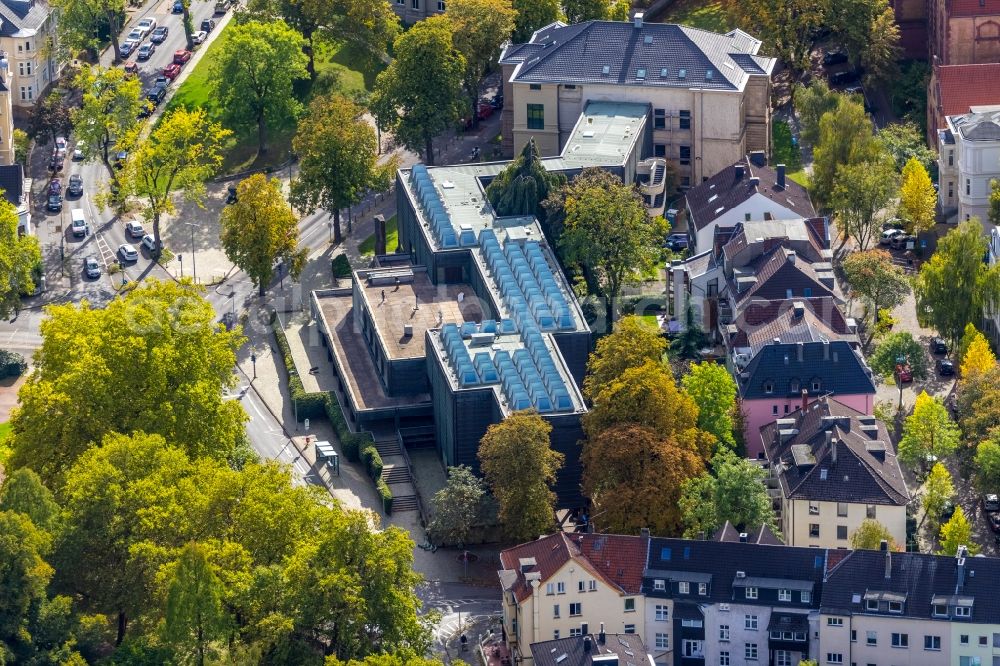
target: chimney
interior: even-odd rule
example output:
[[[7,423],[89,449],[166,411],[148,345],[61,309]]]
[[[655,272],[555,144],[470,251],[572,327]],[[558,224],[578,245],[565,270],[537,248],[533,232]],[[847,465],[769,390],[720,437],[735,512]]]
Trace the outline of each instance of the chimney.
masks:
[[[801,391],[801,409],[804,414],[807,407],[809,398],[807,389],[803,388]]]
[[[799,341],[796,343],[797,349],[797,361],[802,364],[804,357],[804,342]]]
[[[739,535],[739,541],[742,543],[747,543],[748,541],[748,534],[745,532],[741,532]]]
[[[786,250],[786,258],[787,262],[791,264],[795,264],[796,260],[796,253],[792,250]]]
[[[606,641],[606,636],[603,621],[600,624],[600,631],[598,637],[598,642],[600,645],[604,645]]]
[[[584,654],[589,654],[592,650],[592,638],[588,635],[584,635],[583,640],[583,650]]]
[[[786,183],[785,181],[786,177],[786,164],[778,164],[776,168],[777,174],[777,187],[781,189],[785,189]]]
[[[744,176],[745,170],[744,164],[740,163],[734,166],[736,180],[738,181],[742,180]]]
[[[833,439],[831,435],[830,445],[832,465],[837,465],[837,452],[839,441],[835,439]],[[828,433],[827,434],[832,434]]]
[[[650,529],[646,527],[640,529],[640,536],[643,538],[650,538],[651,532],[650,534]]]
[[[639,29],[643,28],[644,12],[637,12],[634,16],[634,28]]]
[[[827,361],[830,359],[830,344],[828,340],[823,340],[824,360]]]
[[[957,560],[957,574],[956,594],[961,594],[964,588],[965,568],[966,557],[968,553],[967,547],[963,545],[958,547],[956,556]]]
[[[888,543],[885,539],[880,542],[880,550],[885,553],[885,569],[884,578],[887,580],[891,579],[891,553],[888,548]]]
[[[749,184],[754,187],[758,186],[760,181],[759,177],[751,177],[749,180]]]
[[[805,309],[803,301],[794,301],[793,304],[793,314],[795,318],[800,318],[804,316],[804,309]]]

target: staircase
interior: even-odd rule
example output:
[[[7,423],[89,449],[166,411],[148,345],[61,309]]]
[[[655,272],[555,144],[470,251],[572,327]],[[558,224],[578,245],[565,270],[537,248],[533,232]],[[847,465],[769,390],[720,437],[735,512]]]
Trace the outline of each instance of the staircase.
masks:
[[[417,499],[415,495],[409,495],[405,496],[394,496],[392,509],[394,513],[406,511],[418,511]]]
[[[401,455],[400,445],[398,439],[393,439],[389,440],[375,441],[375,447],[379,454],[383,459],[388,456],[392,456]]]
[[[436,445],[435,431],[433,426],[419,426],[421,427],[399,428],[399,438],[404,446],[408,449],[434,448]]]
[[[395,484],[408,483],[412,481],[410,473],[406,466],[400,466],[388,465],[383,468],[381,476],[382,480],[387,484]]]

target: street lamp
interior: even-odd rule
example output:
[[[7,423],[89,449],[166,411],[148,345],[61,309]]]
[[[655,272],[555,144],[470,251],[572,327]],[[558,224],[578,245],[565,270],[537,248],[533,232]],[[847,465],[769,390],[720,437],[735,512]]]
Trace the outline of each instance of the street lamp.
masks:
[[[183,255],[178,254],[178,260],[180,263],[180,277],[183,278]]]
[[[192,222],[183,222],[191,228],[191,250],[192,272],[193,279],[195,283],[197,283],[196,264],[195,252],[194,237],[194,229],[201,226]]]
[[[257,379],[256,370],[256,357],[255,353],[251,353],[251,360],[253,367],[253,380]]]

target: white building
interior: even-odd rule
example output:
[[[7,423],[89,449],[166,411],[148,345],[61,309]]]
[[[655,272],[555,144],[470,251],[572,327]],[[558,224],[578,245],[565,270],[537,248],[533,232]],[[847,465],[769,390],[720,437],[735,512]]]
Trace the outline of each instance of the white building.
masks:
[[[9,85],[14,107],[31,108],[59,76],[62,70],[62,65],[57,57],[56,37],[56,15],[48,4],[39,0],[0,0],[0,50],[6,52],[10,65]]]
[[[939,200],[941,210],[947,221],[961,222],[976,217],[985,222],[987,218],[990,184],[993,179],[1000,179],[1000,106],[990,107],[974,107],[970,113],[946,117],[947,128],[938,132]]]

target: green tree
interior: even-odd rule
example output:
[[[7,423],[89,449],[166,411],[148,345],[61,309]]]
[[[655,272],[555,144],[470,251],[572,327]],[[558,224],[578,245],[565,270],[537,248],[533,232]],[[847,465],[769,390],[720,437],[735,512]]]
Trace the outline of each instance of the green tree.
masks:
[[[29,123],[30,136],[36,140],[40,145],[54,144],[57,136],[68,136],[73,128],[71,108],[66,102],[64,93],[54,90],[32,108]]]
[[[966,546],[970,555],[976,555],[979,551],[979,546],[975,543],[972,533],[972,528],[961,506],[956,506],[954,514],[940,529],[939,540],[941,548],[937,554],[955,557],[960,546]]]
[[[58,40],[62,48],[72,51],[86,50],[94,53],[98,52],[106,41],[110,42],[114,55],[113,63],[118,64],[121,60],[120,47],[118,39],[126,18],[126,0],[56,0],[51,4],[59,10],[58,33]]]
[[[616,322],[612,333],[599,339],[594,352],[589,357],[584,385],[584,394],[591,401],[606,387],[621,376],[626,369],[643,366],[647,361],[660,362],[666,350],[666,342],[656,329],[647,324],[639,317],[631,315],[622,318]]]
[[[927,231],[933,227],[935,220],[935,210],[937,195],[927,171],[916,157],[911,157],[902,170],[899,192],[900,201],[899,208],[900,214],[907,223],[909,230],[913,233],[921,233]]]
[[[196,542],[190,542],[183,548],[170,576],[166,606],[164,630],[166,639],[183,651],[195,653],[198,666],[204,665],[207,650],[211,643],[223,637],[229,621],[222,606],[222,584],[214,571],[205,548]]]
[[[763,40],[769,49],[791,68],[794,73],[800,73],[806,70],[814,33],[826,23],[829,12],[830,3],[825,0],[726,0],[723,4],[733,23]]]
[[[49,489],[45,487],[37,474],[29,468],[22,468],[15,471],[5,479],[0,489],[0,511],[11,511],[25,514],[37,528],[50,533],[54,532],[58,522],[60,509]]]
[[[882,541],[886,541],[890,550],[897,550],[898,547],[889,530],[881,523],[874,519],[866,519],[850,534],[850,548],[857,550],[879,550]]]
[[[898,449],[898,455],[901,461],[912,466],[924,466],[929,459],[940,459],[953,453],[958,446],[960,435],[958,427],[952,420],[942,402],[923,391],[917,396],[912,414],[905,419],[903,433]]]
[[[516,13],[515,28],[513,34],[513,42],[518,43],[527,42],[534,31],[560,19],[561,13],[560,0],[512,0],[512,5]]]
[[[945,508],[955,496],[955,492],[951,475],[942,463],[938,462],[932,467],[924,485],[924,492],[921,503],[924,511],[924,516],[923,520],[928,522],[931,527],[932,531],[939,525],[940,517]]]
[[[452,23],[454,45],[465,58],[464,86],[469,99],[473,122],[478,126],[478,102],[482,82],[488,73],[498,62],[501,46],[510,39],[514,26],[516,15],[510,0],[448,0],[447,15]]]
[[[288,274],[296,280],[303,270],[308,252],[307,248],[299,249],[298,219],[285,200],[277,180],[268,181],[264,174],[256,174],[241,181],[237,188],[237,201],[223,210],[221,240],[227,257],[250,277],[258,289],[259,295],[263,296],[274,275],[275,262],[279,260],[288,268]]]
[[[698,417],[697,424],[699,428],[714,435],[719,442],[732,449],[736,444],[733,433],[734,427],[734,414],[737,408],[736,403],[737,387],[732,377],[723,365],[708,361],[700,363],[691,363],[689,372],[681,378],[682,387],[692,397],[698,408]]]
[[[116,182],[117,174],[111,162],[111,147],[118,141],[126,148],[132,141],[134,132],[139,124],[138,115],[147,103],[142,97],[142,81],[137,77],[127,76],[122,68],[84,67],[74,81],[74,87],[83,92],[81,105],[71,113],[76,137],[83,144],[84,158],[89,161],[99,159],[106,169],[112,181]]]
[[[993,179],[990,183],[989,209],[988,216],[989,223],[1000,226],[1000,181]]]
[[[868,339],[864,342],[865,348],[870,344],[875,334],[877,313],[882,310],[892,310],[903,303],[910,290],[910,284],[903,270],[894,263],[888,252],[879,249],[850,253],[842,262],[843,271],[852,293],[860,297],[865,305],[865,319],[870,322]],[[906,344],[911,348],[905,353],[911,353],[916,357],[924,357],[923,351],[917,354],[907,339]],[[880,362],[883,371],[885,368],[885,361],[891,360],[883,356]],[[895,338],[901,341],[905,338]]]
[[[985,307],[994,303],[1000,293],[1000,268],[987,266],[983,260],[988,248],[979,220],[974,219],[960,223],[939,241],[936,252],[922,266],[913,286],[916,299],[918,319],[923,326],[932,326],[953,343],[959,339],[967,323],[980,321]]]
[[[149,431],[181,443],[193,455],[226,459],[246,456],[243,428],[246,415],[238,401],[223,401],[223,390],[232,386],[236,352],[243,340],[241,332],[220,330],[214,310],[194,286],[152,281],[97,309],[86,303],[49,306],[41,326],[42,346],[34,355],[34,372],[19,392],[20,405],[11,416],[13,453],[8,468],[31,467],[51,487],[58,488],[63,475],[77,458],[110,432]]]
[[[868,29],[867,38],[860,52],[860,63],[865,72],[864,80],[867,85],[874,87],[890,83],[899,73],[898,61],[903,52],[900,43],[900,30],[893,10],[889,5],[888,0],[877,0],[872,6],[875,12]]]
[[[891,123],[878,130],[878,138],[892,156],[897,171],[902,171],[907,162],[912,158],[916,158],[929,173],[935,168],[937,156],[936,152],[927,147],[925,138],[915,124],[910,122]]]
[[[466,105],[462,90],[463,78],[466,72],[466,60],[453,42],[451,21],[445,16],[435,16],[419,22],[394,41],[394,59],[385,70],[378,75],[371,100],[371,108],[381,128],[391,131],[399,142],[409,149],[422,154],[427,164],[434,165],[434,140],[441,133],[455,125]]]
[[[143,203],[143,216],[152,222],[155,244],[154,257],[158,257],[162,247],[160,223],[162,215],[175,213],[174,195],[179,192],[185,200],[203,208],[206,181],[216,173],[223,161],[222,148],[231,132],[210,119],[203,108],[190,110],[179,108],[165,114],[146,139],[138,144],[131,154],[127,164],[119,178],[119,183],[124,193],[138,197]]]
[[[552,229],[551,224],[547,225],[550,207],[561,209],[561,199],[553,197],[567,181],[564,175],[549,172],[543,165],[534,139],[530,138],[521,151],[520,155],[513,160],[491,181],[486,190],[486,195],[497,216],[534,215],[542,222],[551,242],[558,242],[561,231]]]
[[[990,438],[980,443],[977,448],[974,461],[976,473],[976,483],[979,489],[984,492],[996,492],[1000,487],[1000,442],[996,436],[991,436]]]
[[[429,532],[437,542],[447,544],[464,544],[480,512],[485,494],[485,488],[482,480],[474,475],[470,467],[461,465],[448,468],[448,478],[444,487],[435,494],[432,501],[433,517],[428,527]]]
[[[31,140],[26,132],[20,128],[15,128],[13,134],[12,140],[14,148],[14,157],[16,162],[26,167],[30,151]]]
[[[795,109],[799,117],[801,139],[813,147],[819,141],[820,133],[820,120],[828,112],[835,111],[843,94],[829,88],[825,78],[815,77],[809,85],[795,87],[794,98]]]
[[[702,534],[709,536],[728,520],[732,525],[753,528],[763,525],[778,533],[770,498],[764,483],[766,472],[752,461],[740,457],[727,448],[720,448],[711,461],[712,475],[706,474],[683,483],[679,504],[685,526],[684,537],[689,538],[699,538]]]
[[[482,439],[478,454],[486,480],[499,505],[499,516],[507,539],[520,542],[536,539],[539,535],[550,531],[554,524],[555,494],[549,489],[564,461],[564,455],[551,449],[549,438],[552,426],[533,411],[513,413],[498,424],[491,425]]]
[[[612,8],[612,3],[608,0],[563,0],[563,9],[567,22],[573,24],[593,20],[609,20]]]
[[[898,177],[894,169],[892,159],[884,153],[872,160],[843,166],[837,169],[830,203],[843,236],[838,254],[852,237],[860,250],[865,251],[871,243],[877,241],[883,219],[883,211],[891,206],[898,193]]]
[[[862,104],[855,99],[845,96],[840,96],[834,109],[826,112],[820,117],[818,138],[814,148],[814,161],[812,181],[812,192],[822,205],[829,205],[832,200],[838,170],[844,167],[869,162],[878,155],[879,147],[872,134],[872,126]]]
[[[701,322],[697,319],[694,306],[688,296],[685,301],[684,320],[684,326],[682,331],[671,343],[671,352],[677,355],[680,359],[694,360],[700,358],[702,351],[710,342],[709,338],[701,326]]]
[[[21,235],[18,230],[18,214],[13,205],[4,199],[0,201],[0,319],[5,319],[17,315],[20,310],[22,295],[32,293],[35,288],[35,269],[41,265],[41,252],[37,236],[31,235]]]
[[[291,199],[297,208],[311,213],[319,208],[330,211],[334,221],[334,242],[339,244],[342,240],[340,215],[342,209],[358,203],[368,191],[382,191],[388,189],[397,166],[396,158],[391,158],[384,165],[379,164],[377,136],[374,129],[363,117],[364,109],[345,97],[335,94],[315,98],[310,105],[308,112],[299,123],[293,146],[300,159],[298,177],[292,182]]]
[[[257,126],[258,153],[267,153],[267,128],[297,116],[301,106],[293,94],[294,82],[307,77],[306,64],[308,59],[302,51],[303,41],[302,36],[282,21],[266,22],[250,21],[232,26],[221,46],[211,74],[220,108],[224,109],[228,119],[236,126]]]
[[[614,320],[621,291],[626,285],[638,283],[644,274],[654,268],[660,256],[662,241],[669,230],[669,225],[663,217],[649,219],[642,198],[633,186],[622,183],[615,175],[601,169],[587,168],[575,179],[565,187],[562,196],[565,215],[565,227],[558,244],[567,260],[579,264],[594,274],[601,293],[607,300],[608,321]]]

